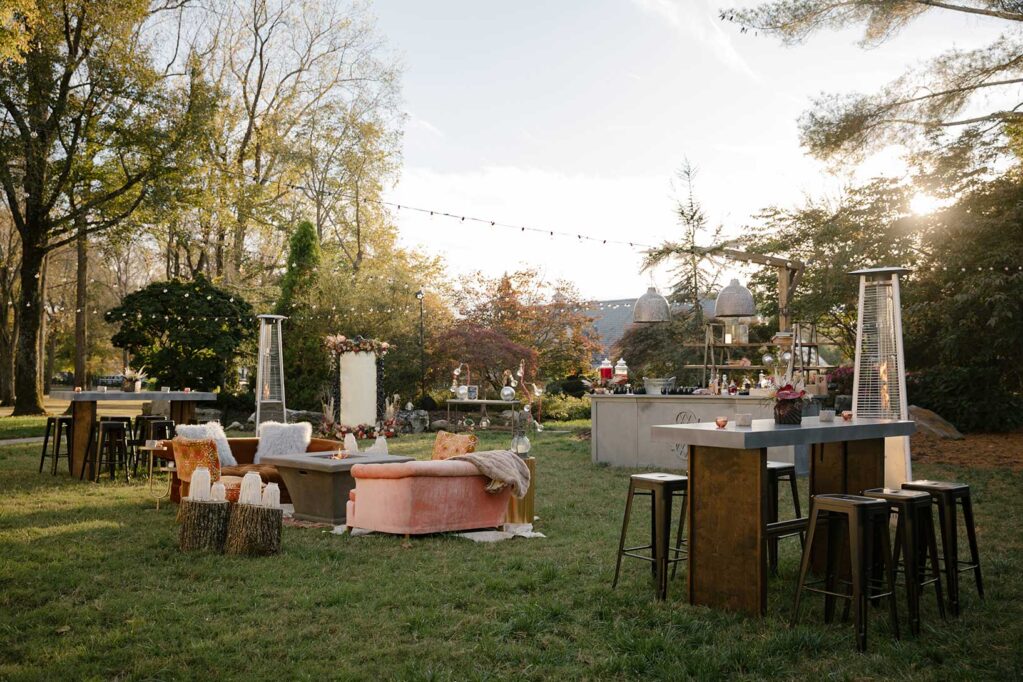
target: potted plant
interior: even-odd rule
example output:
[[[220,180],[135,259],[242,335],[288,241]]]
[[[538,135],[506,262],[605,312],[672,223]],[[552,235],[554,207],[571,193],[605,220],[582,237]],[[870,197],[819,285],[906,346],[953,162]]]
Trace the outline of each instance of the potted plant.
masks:
[[[130,366],[125,368],[123,374],[124,378],[122,384],[122,390],[126,392],[136,392],[141,390],[141,384],[147,380],[147,376],[144,371],[144,367],[134,371]]]
[[[792,384],[787,384],[778,389],[775,395],[774,414],[776,424],[791,425],[800,425],[802,417],[803,407],[807,395],[805,390],[795,390]]]

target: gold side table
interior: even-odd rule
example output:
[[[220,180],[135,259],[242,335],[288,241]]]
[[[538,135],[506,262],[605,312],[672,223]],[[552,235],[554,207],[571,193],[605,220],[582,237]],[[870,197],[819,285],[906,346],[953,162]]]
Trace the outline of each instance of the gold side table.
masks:
[[[159,511],[161,499],[170,498],[173,482],[174,464],[174,460],[169,460],[166,466],[154,469],[154,461],[158,452],[167,452],[168,448],[157,445],[155,446],[146,445],[138,447],[138,450],[148,452],[149,456],[148,469],[148,487],[150,495],[156,500],[156,510]],[[168,473],[166,490],[158,490],[154,491],[154,473]]]
[[[513,496],[510,498],[509,503],[506,522],[510,524],[532,524],[534,520],[535,516],[536,461],[535,457],[526,457],[525,461],[530,473],[530,484],[526,494],[521,500]]]

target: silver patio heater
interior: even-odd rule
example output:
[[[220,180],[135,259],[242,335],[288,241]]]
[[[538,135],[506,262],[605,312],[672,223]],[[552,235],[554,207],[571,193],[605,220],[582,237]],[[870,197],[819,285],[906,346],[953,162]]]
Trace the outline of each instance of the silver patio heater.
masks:
[[[905,268],[875,268],[854,271],[849,274],[860,276],[859,300],[852,410],[856,417],[909,420],[906,390],[901,314],[900,276],[911,271]],[[885,485],[897,489],[904,482],[912,479],[909,437],[887,437],[885,444]]]
[[[286,423],[285,391],[284,382],[282,339],[282,322],[288,318],[278,315],[259,315],[259,342],[256,393],[256,423],[257,435],[261,424],[268,421]]]

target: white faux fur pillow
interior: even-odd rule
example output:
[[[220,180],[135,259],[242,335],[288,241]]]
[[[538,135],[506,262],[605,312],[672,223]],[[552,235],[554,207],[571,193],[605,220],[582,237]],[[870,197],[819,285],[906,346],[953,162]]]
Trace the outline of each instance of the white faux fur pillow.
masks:
[[[175,427],[176,435],[191,439],[211,439],[215,442],[221,467],[236,466],[237,462],[230,448],[225,432],[219,422],[209,422],[201,425],[179,425]]]
[[[303,422],[292,424],[284,424],[276,422],[264,422],[259,427],[259,441],[253,463],[259,464],[264,456],[281,456],[296,455],[305,453],[311,440],[312,432],[312,425],[307,422]]]

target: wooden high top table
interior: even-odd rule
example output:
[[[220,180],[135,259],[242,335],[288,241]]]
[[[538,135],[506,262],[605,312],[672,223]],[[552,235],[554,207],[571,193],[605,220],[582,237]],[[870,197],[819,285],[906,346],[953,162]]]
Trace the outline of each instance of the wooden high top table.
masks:
[[[690,603],[740,611],[759,616],[766,614],[768,573],[767,558],[767,447],[794,445],[811,445],[810,495],[830,493],[860,493],[863,489],[884,486],[884,438],[909,435],[916,430],[912,421],[859,418],[844,422],[839,415],[833,423],[821,423],[817,417],[804,417],[801,425],[776,425],[773,419],[754,420],[751,427],[737,427],[732,421],[722,430],[713,423],[675,424],[651,427],[651,441],[689,445],[688,536],[688,593]]]
[[[86,456],[90,432],[97,420],[97,403],[108,401],[170,401],[170,419],[177,424],[186,424],[195,418],[195,403],[201,401],[216,401],[216,392],[182,391],[143,391],[135,392],[113,391],[55,391],[50,394],[54,399],[71,401],[74,420],[71,460],[73,477],[80,475]]]

